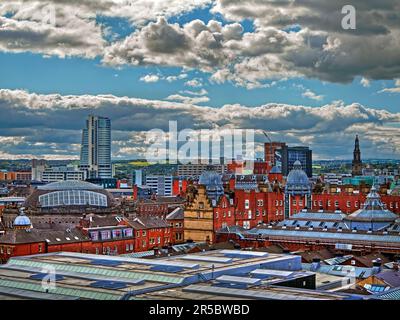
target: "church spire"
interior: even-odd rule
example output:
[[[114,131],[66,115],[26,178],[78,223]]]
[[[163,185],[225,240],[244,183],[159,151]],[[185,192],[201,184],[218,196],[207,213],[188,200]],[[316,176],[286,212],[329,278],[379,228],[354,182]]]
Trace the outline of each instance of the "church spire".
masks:
[[[355,145],[353,154],[352,169],[352,174],[353,176],[357,176],[362,175],[362,167],[361,154],[359,141],[359,137],[357,134],[355,140]]]

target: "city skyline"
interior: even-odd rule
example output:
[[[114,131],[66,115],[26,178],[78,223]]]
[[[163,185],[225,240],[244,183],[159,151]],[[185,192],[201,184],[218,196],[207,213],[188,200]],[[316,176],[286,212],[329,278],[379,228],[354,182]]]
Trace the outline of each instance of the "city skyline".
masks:
[[[292,146],[302,145],[311,147],[315,159],[352,159],[354,135],[359,134],[363,158],[399,159],[400,133],[400,95],[399,48],[400,28],[392,15],[400,6],[395,0],[369,6],[362,1],[352,1],[357,13],[357,26],[355,30],[343,30],[341,25],[343,1],[323,5],[313,1],[291,5],[291,1],[270,2],[253,0],[254,9],[248,4],[225,0],[197,0],[189,3],[178,0],[150,6],[151,1],[91,1],[76,5],[48,0],[39,2],[19,1],[0,4],[0,67],[5,76],[0,78],[0,108],[7,116],[0,119],[0,159],[42,158],[51,159],[77,159],[79,155],[82,125],[89,114],[109,117],[113,124],[112,159],[144,159],[146,132],[153,129],[167,130],[169,120],[178,121],[179,128],[222,130],[227,128],[256,129],[257,157],[262,157],[265,129],[274,141],[283,141]],[[49,19],[44,22],[38,18],[38,12]],[[330,17],[327,22],[319,17]],[[370,48],[382,48],[375,52]]]

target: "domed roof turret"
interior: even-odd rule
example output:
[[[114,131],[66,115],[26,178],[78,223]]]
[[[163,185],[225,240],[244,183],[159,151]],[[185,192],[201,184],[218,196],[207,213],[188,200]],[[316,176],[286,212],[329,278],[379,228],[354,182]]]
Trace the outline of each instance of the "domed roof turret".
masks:
[[[372,186],[370,192],[367,196],[362,208],[356,211],[345,219],[356,221],[366,221],[371,222],[376,221],[387,222],[391,222],[396,221],[397,215],[386,209],[375,186]]]
[[[220,196],[224,194],[224,191],[222,179],[222,175],[217,173],[213,171],[204,171],[200,177],[199,180],[198,184],[201,185],[205,186],[208,197],[212,200],[213,204],[214,205],[218,200]]]
[[[214,188],[223,187],[222,176],[219,174],[215,172],[211,171],[204,171],[200,177],[199,178],[199,184],[202,185],[206,186],[208,188]]]
[[[290,171],[287,177],[286,185],[285,190],[286,188],[286,192],[298,194],[307,194],[311,193],[311,184],[307,175],[303,169],[302,171],[302,166],[300,160],[296,160],[293,166],[293,170]]]
[[[29,217],[26,216],[24,210],[26,208],[20,208],[19,213],[19,214],[15,219],[13,225],[18,228],[30,228],[31,226],[31,222],[29,218]]]

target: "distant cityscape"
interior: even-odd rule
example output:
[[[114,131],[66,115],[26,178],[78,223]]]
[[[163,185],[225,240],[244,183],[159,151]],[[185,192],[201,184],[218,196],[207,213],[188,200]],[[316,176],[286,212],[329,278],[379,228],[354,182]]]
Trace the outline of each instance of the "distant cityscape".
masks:
[[[0,258],[3,265],[0,269],[0,295],[14,296],[19,283],[35,285],[41,278],[26,268],[30,265],[43,266],[45,257],[62,258],[62,264],[52,264],[61,280],[48,298],[134,299],[139,297],[152,299],[162,294],[165,299],[184,298],[236,296],[240,299],[254,295],[263,283],[274,283],[271,289],[260,291],[258,297],[267,299],[277,294],[287,300],[299,294],[308,299],[383,299],[400,289],[400,283],[392,275],[397,274],[400,257],[400,192],[399,163],[391,160],[362,160],[361,137],[355,137],[352,161],[312,161],[312,149],[306,146],[288,146],[284,143],[269,141],[264,144],[264,159],[247,160],[237,159],[223,159],[220,163],[152,164],[144,160],[111,161],[111,120],[90,114],[82,131],[80,161],[31,159],[0,162]],[[103,271],[113,275],[122,261],[140,269],[139,281],[144,281],[149,289],[128,293],[122,289],[139,283],[128,283],[124,276],[113,277],[122,285],[116,286],[92,269],[91,263],[101,266]],[[176,281],[170,273],[179,274],[190,262],[202,265],[205,284],[200,285],[193,277],[181,291],[165,294],[156,277],[163,277],[171,287]],[[73,293],[62,291],[68,278],[85,277],[86,281],[76,282]],[[227,263],[236,263],[216,275],[207,273],[209,261],[217,270]],[[239,274],[240,264],[254,260],[254,266]],[[24,275],[17,281],[11,273],[16,265]],[[43,298],[41,286],[33,290],[36,298]],[[136,264],[138,258],[145,258],[146,270]],[[29,298],[33,293],[18,291],[18,297]],[[268,263],[270,259],[281,259],[279,264]],[[78,265],[71,263],[76,257],[81,261]],[[78,266],[86,268],[88,273],[77,270]],[[252,172],[248,170],[247,161],[251,161]],[[300,293],[300,289],[310,289],[309,293]],[[235,289],[235,293],[228,293],[226,288]],[[219,294],[215,287],[225,287]],[[259,270],[260,260],[265,267]]]

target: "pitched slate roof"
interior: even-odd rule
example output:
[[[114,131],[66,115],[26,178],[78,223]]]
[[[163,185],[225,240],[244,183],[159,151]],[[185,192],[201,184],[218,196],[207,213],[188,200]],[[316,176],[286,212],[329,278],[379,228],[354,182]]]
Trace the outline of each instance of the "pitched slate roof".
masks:
[[[184,218],[184,212],[183,208],[179,207],[178,207],[166,216],[166,220],[183,220]]]
[[[158,217],[148,216],[150,217],[142,216],[137,216],[135,217],[125,218],[125,222],[126,221],[136,230],[150,229],[163,228],[168,228],[169,224],[163,219]]]
[[[81,231],[77,229],[65,230],[44,230],[30,229],[29,231],[23,230],[15,230],[7,231],[4,235],[0,236],[0,243],[7,244],[16,244],[31,243],[46,242],[50,245],[53,245],[69,243],[73,243],[85,241],[90,241],[88,237],[84,235]]]
[[[395,270],[388,270],[379,273],[375,275],[375,277],[383,281],[391,287],[400,287],[400,272]]]

